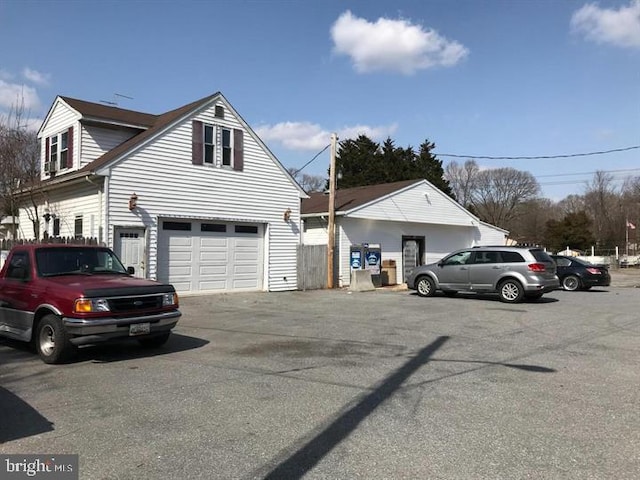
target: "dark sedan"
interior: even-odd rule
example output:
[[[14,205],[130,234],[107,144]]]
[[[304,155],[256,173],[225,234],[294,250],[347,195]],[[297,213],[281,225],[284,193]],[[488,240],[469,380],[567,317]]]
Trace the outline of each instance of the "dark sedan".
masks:
[[[594,286],[610,286],[611,278],[607,267],[605,266],[591,264],[587,261],[574,257],[570,257],[558,255],[551,255],[557,266],[557,274],[560,280],[560,283],[563,289],[568,291],[587,290]]]

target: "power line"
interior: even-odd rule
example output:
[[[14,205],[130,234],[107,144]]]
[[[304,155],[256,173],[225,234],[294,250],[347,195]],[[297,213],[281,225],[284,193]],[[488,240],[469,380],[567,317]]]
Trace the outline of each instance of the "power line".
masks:
[[[597,171],[591,171],[593,172],[571,173],[555,174],[537,175],[536,178],[549,177],[573,176],[582,175],[592,175],[598,173]],[[640,168],[635,168],[631,169],[607,170],[599,171],[603,173],[614,173],[631,172],[640,171]]]
[[[300,172],[310,164],[325,151],[330,147],[330,144],[328,144],[309,161],[302,166],[301,168],[297,169],[298,174]]]
[[[434,153],[435,156],[458,158],[478,159],[495,160],[526,160],[549,159],[571,158],[578,157],[593,156],[628,151],[636,149],[640,149],[640,145],[636,146],[633,146],[603,151],[596,151],[584,153],[579,153],[559,155],[539,156],[490,156],[468,155],[452,154]]]

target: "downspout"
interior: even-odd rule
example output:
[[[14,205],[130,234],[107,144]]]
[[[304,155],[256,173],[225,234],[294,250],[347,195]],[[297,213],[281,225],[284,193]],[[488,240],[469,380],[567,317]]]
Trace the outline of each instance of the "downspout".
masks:
[[[104,193],[104,185],[108,182],[108,177],[104,177],[103,184],[101,185],[92,180],[89,175],[85,175],[85,180],[93,186],[97,187],[98,193],[99,210],[98,215],[98,243],[105,243],[103,237],[106,230],[106,226],[103,222],[103,216],[108,220],[107,210],[103,204]]]

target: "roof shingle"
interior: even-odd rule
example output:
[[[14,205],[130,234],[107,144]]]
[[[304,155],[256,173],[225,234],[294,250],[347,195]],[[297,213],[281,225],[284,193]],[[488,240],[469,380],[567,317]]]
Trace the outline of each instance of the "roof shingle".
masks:
[[[422,179],[414,179],[404,181],[343,189],[336,190],[335,199],[335,212],[341,212],[348,211],[395,192],[413,184],[425,181]],[[302,199],[301,214],[318,214],[327,213],[329,204],[329,194],[322,193],[309,193],[310,198]]]

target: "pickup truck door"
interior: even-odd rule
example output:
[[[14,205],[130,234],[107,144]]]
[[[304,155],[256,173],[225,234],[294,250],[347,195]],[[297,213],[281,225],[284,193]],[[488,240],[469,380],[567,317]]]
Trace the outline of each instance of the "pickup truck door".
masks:
[[[33,293],[31,289],[32,275],[31,264],[28,251],[14,251],[8,260],[9,264],[6,269],[4,278],[0,279],[0,331],[4,335],[26,341],[30,340],[34,314],[30,307]]]

